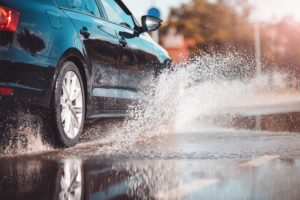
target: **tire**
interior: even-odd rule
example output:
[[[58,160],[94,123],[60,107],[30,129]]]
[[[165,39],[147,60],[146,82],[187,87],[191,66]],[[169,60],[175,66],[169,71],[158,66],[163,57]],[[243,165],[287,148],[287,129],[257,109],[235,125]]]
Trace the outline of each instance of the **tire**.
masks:
[[[67,61],[62,66],[59,74],[56,81],[55,86],[54,93],[51,102],[50,114],[52,123],[51,123],[54,134],[55,143],[60,147],[70,147],[76,145],[78,142],[84,126],[85,112],[86,105],[85,98],[85,94],[84,90],[83,83],[80,73],[77,67],[73,62]]]

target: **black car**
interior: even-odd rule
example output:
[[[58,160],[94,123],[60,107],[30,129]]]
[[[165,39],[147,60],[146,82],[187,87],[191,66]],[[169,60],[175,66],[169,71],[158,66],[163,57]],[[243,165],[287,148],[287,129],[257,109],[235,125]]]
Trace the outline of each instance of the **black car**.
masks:
[[[156,74],[169,63],[170,59],[166,51],[152,40],[146,32],[157,30],[162,22],[159,18],[148,16],[142,16],[141,26],[121,0],[0,0],[0,105],[16,102],[29,106],[39,107],[49,111],[48,122],[53,127],[58,144],[68,147],[76,144],[83,129],[85,120],[104,118],[121,117],[126,116],[126,111],[129,105],[139,97],[139,92],[143,87],[145,79],[151,75]]]

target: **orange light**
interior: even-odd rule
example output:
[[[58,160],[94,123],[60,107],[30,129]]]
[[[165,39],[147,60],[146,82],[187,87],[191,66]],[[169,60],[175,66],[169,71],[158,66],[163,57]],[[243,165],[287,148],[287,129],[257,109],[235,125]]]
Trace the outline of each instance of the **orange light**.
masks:
[[[0,31],[11,31],[13,32],[17,30],[17,28],[19,21],[19,12],[13,9],[8,8],[0,6]]]

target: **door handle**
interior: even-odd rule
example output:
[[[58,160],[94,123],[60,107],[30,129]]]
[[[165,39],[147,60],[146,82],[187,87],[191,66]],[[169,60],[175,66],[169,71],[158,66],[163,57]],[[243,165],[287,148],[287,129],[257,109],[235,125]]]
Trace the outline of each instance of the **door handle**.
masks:
[[[124,48],[125,47],[126,47],[128,43],[127,42],[125,39],[120,39],[119,42],[120,46]]]
[[[80,34],[83,35],[84,38],[87,39],[90,37],[90,33],[86,27],[82,27],[81,31],[80,29]]]

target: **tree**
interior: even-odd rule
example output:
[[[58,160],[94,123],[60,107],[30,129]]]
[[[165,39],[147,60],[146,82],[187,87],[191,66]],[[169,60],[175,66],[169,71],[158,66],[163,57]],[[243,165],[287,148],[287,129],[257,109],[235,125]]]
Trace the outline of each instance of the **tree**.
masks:
[[[172,9],[166,24],[161,31],[162,38],[169,33],[167,31],[176,29],[178,33],[183,35],[186,40],[193,40],[193,46],[190,46],[190,52],[196,55],[207,54],[225,54],[238,52],[238,56],[247,61],[247,67],[251,68],[250,73],[254,74],[255,65],[254,52],[254,25],[250,22],[249,17],[251,13],[251,9],[246,0],[192,0],[191,2]],[[290,73],[295,76],[300,77],[300,24],[291,17],[286,17],[278,21],[260,23],[262,58],[264,71],[272,71],[277,70]],[[241,68],[234,71],[242,72]]]
[[[203,53],[220,52],[224,53],[230,49],[234,49],[253,50],[253,29],[248,20],[250,12],[250,8],[245,0],[238,0],[232,1],[220,0],[215,2],[211,2],[207,0],[194,0],[190,3],[181,5],[180,7],[172,9],[166,25],[162,30],[160,34],[165,35],[171,27],[175,27],[178,33],[183,34],[185,38],[192,38],[196,44],[192,50],[195,53]],[[232,4],[236,5],[233,8]]]

